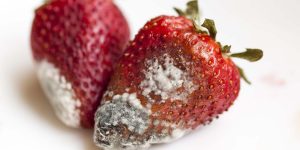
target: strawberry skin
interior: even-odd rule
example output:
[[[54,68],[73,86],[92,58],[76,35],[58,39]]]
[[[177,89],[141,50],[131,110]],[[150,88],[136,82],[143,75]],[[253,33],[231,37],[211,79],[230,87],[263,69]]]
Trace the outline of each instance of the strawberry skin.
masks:
[[[129,39],[129,28],[126,20],[115,4],[110,0],[51,0],[36,10],[31,35],[31,43],[33,56],[38,65],[38,75],[43,88],[55,110],[59,118],[68,126],[90,128],[94,127],[94,114],[100,102],[110,78],[114,64],[122,54]]]
[[[223,56],[221,49],[218,43],[208,35],[196,32],[192,21],[184,17],[160,16],[149,21],[140,31],[125,52],[119,63],[117,65],[111,81],[106,92],[103,97],[102,106],[98,109],[95,119],[96,121],[94,139],[96,144],[100,147],[106,150],[115,149],[123,149],[134,150],[147,149],[151,144],[164,143],[175,140],[188,133],[199,126],[211,122],[211,120],[228,109],[237,97],[240,89],[240,75],[238,69],[229,57]]]

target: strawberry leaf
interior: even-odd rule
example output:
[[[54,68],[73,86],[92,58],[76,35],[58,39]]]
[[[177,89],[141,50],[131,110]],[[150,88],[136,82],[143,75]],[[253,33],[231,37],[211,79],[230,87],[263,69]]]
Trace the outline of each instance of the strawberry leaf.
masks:
[[[246,76],[243,69],[237,66],[238,69],[241,77],[247,84],[251,85],[251,83]]]
[[[200,18],[198,5],[198,1],[196,0],[191,0],[193,1],[189,1],[187,4],[187,6],[186,10],[183,10],[175,7],[174,9],[177,13],[179,16],[183,16],[192,20],[196,22],[200,22]]]
[[[231,45],[226,45],[222,47],[222,53],[225,54],[230,53],[231,47]]]
[[[204,27],[209,31],[209,34],[215,41],[217,33],[217,29],[216,29],[214,21],[210,19],[205,19],[204,23],[201,25]]]
[[[246,49],[246,51],[241,53],[239,53],[231,54],[230,57],[233,57],[247,60],[251,62],[255,62],[259,60],[263,57],[263,51],[259,49]]]
[[[178,8],[175,7],[174,9],[179,16],[186,16],[186,13],[182,10]]]
[[[187,4],[186,14],[192,18],[190,19],[192,19],[198,22],[200,21],[200,17],[199,13],[198,2],[197,0],[191,0],[193,1],[189,1]]]
[[[196,23],[198,22],[193,21],[193,24],[195,29],[197,33],[208,34],[208,32],[204,30],[203,31],[201,26]]]

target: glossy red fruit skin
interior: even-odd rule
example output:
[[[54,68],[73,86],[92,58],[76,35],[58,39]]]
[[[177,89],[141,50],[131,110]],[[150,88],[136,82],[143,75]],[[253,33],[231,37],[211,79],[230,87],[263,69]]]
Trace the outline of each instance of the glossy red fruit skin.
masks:
[[[146,61],[155,59],[167,54],[174,60],[174,65],[190,76],[192,83],[198,87],[184,99],[169,99],[163,102],[160,96],[150,95],[155,101],[151,103],[150,125],[143,135],[137,135],[136,141],[144,140],[157,133],[161,133],[164,128],[162,125],[155,125],[155,121],[165,121],[175,125],[179,125],[185,130],[191,130],[210,122],[214,118],[228,109],[237,97],[240,89],[240,75],[237,68],[230,58],[223,56],[219,45],[209,35],[197,33],[194,28],[193,23],[188,19],[184,17],[160,16],[148,22],[140,31],[127,49],[117,66],[107,91],[112,91],[116,94],[129,93],[137,93],[137,96],[140,100],[142,105],[146,108],[150,100],[142,94],[143,89],[139,86],[145,79],[145,75],[143,71],[150,67],[144,64]],[[121,132],[120,136],[128,137],[131,133],[126,130]],[[112,97],[105,93],[104,100],[110,102]],[[189,89],[179,88],[177,92],[185,92]],[[96,127],[101,130],[101,122],[96,123]],[[171,133],[173,129],[169,128],[167,132]],[[97,131],[95,139],[97,143]],[[101,145],[101,139],[97,144]],[[111,127],[112,132],[115,127]],[[101,116],[100,112],[97,116]]]
[[[121,12],[111,0],[53,0],[38,8],[35,12],[35,17],[32,28],[31,39],[32,52],[35,60],[38,62],[46,60],[59,69],[61,74],[71,83],[77,98],[81,100],[80,113],[80,126],[91,129],[94,125],[94,114],[101,100],[102,95],[105,90],[113,71],[113,66],[122,54],[129,39],[129,28],[126,20]]]

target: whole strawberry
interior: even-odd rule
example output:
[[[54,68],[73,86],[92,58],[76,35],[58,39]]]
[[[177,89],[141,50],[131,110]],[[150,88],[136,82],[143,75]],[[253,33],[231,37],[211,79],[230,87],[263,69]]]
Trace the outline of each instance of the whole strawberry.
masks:
[[[125,46],[129,39],[129,30],[128,25],[123,15],[114,3],[110,0],[51,0],[36,10],[35,17],[32,28],[31,41],[33,55],[38,67],[38,76],[44,91],[50,100],[58,117],[67,125],[73,127],[79,127],[92,128],[94,125],[94,114],[99,104],[104,91],[105,91],[113,70],[112,69],[114,64],[123,53]]]
[[[140,31],[125,52],[117,66],[107,91],[104,95],[102,105],[98,110],[96,114],[96,121],[94,139],[96,144],[100,147],[106,150],[121,149],[136,150],[147,149],[151,144],[164,143],[178,139],[201,125],[208,123],[214,118],[228,109],[237,97],[240,89],[240,70],[232,61],[229,57],[236,57],[245,58],[252,61],[256,61],[262,57],[262,50],[248,49],[246,53],[229,54],[230,46],[221,47],[220,43],[215,41],[216,31],[212,20],[206,20],[202,26],[186,17],[197,18],[198,10],[196,1],[188,2],[188,8],[186,12],[176,9],[181,16],[180,17],[170,16],[160,16],[149,21]]]

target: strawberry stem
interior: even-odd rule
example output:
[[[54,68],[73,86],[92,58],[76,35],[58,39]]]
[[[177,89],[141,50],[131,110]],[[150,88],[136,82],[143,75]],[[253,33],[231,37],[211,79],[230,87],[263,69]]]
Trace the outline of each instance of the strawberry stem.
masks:
[[[196,32],[204,34],[208,34],[209,35],[215,40],[217,33],[217,29],[216,29],[214,21],[211,19],[205,19],[204,23],[201,26],[200,23],[200,14],[198,4],[198,0],[192,0],[188,2],[185,10],[180,9],[175,7],[174,9],[180,17],[181,16],[182,16],[187,18],[193,21],[193,22]]]

